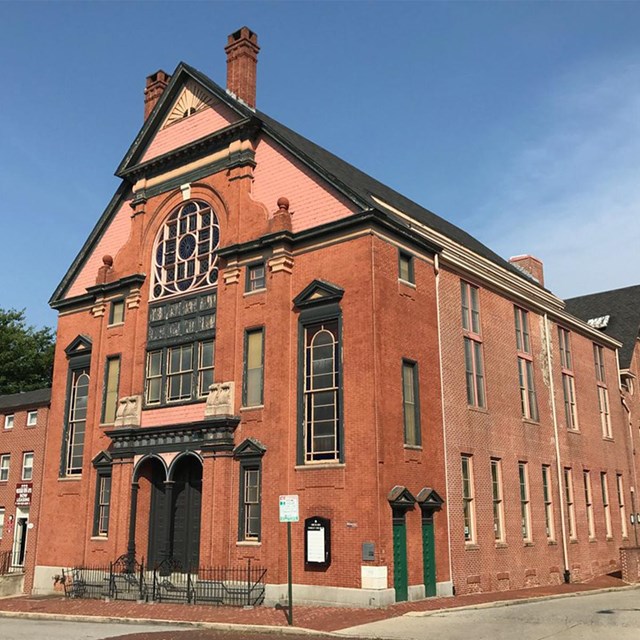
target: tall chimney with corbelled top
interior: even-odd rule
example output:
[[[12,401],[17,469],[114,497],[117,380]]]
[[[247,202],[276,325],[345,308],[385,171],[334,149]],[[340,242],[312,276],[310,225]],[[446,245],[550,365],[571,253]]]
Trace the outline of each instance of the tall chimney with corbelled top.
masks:
[[[255,108],[256,100],[256,86],[257,56],[260,48],[257,43],[257,35],[245,26],[228,36],[228,43],[225,49],[227,56],[227,89],[251,108]]]
[[[144,117],[145,122],[148,117],[165,90],[171,78],[164,70],[159,70],[155,73],[146,77],[146,86],[144,92],[144,102],[145,104]]]

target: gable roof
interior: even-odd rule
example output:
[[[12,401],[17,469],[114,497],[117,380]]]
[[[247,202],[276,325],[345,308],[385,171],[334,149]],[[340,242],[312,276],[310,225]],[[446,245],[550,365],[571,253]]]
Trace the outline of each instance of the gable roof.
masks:
[[[623,344],[619,351],[620,368],[627,369],[630,365],[636,340],[639,336],[640,326],[640,285],[634,285],[628,287],[571,298],[566,300],[566,310],[586,322],[593,319],[605,316],[610,316],[606,326],[600,331],[618,340]]]
[[[540,287],[539,283],[528,274],[517,268],[466,232],[438,215],[414,202],[262,112],[250,108],[198,70],[181,61],[173,73],[169,83],[116,170],[115,174],[124,180],[115,195],[49,301],[53,307],[61,299],[104,232],[129,189],[126,177],[138,164],[155,133],[164,120],[181,90],[190,79],[195,81],[238,114],[238,122],[227,128],[232,129],[239,124],[250,122],[255,124],[266,134],[278,142],[301,161],[363,210],[380,209],[376,197],[428,227],[528,282]],[[385,215],[395,217],[391,212],[384,210]]]
[[[8,410],[14,410],[24,408],[29,408],[47,405],[50,403],[51,393],[51,388],[45,388],[32,391],[18,393],[5,395],[0,395],[0,411],[5,412]]]

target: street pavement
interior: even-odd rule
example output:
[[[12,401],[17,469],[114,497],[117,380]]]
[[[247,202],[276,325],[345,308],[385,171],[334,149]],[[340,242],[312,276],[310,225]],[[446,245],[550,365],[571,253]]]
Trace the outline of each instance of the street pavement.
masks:
[[[640,640],[640,590],[633,589],[594,594],[585,594],[527,603],[512,603],[508,606],[492,606],[487,608],[450,610],[436,613],[426,612],[415,612],[398,617],[340,630],[340,635],[407,640],[424,640],[436,638],[452,640],[540,640],[553,638],[555,640]]]

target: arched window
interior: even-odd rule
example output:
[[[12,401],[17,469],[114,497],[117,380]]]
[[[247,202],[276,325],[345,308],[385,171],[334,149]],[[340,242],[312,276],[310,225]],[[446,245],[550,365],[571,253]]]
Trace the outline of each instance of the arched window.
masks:
[[[171,213],[158,233],[153,256],[153,280],[150,298],[156,299],[190,291],[217,283],[218,273],[216,250],[219,244],[219,227],[217,218],[211,207],[203,201],[194,200],[182,204]]]
[[[89,386],[89,374],[83,369],[72,372],[72,395],[69,409],[67,450],[66,463],[66,475],[81,474],[82,466],[87,414],[87,405]]]

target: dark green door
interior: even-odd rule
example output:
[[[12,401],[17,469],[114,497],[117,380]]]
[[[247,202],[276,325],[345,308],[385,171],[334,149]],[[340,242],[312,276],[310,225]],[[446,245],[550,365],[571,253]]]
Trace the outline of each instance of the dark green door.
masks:
[[[187,571],[198,567],[199,559],[201,511],[202,471],[201,463],[190,456],[186,456],[176,469],[174,475],[174,481],[171,530],[171,555]]]
[[[428,597],[436,595],[436,582],[435,559],[435,543],[433,518],[423,519],[422,528],[423,554],[423,569],[424,575],[425,595]]]
[[[403,515],[402,519],[394,517],[393,528],[394,573],[394,586],[396,594],[396,601],[406,601],[408,598],[408,582],[407,559],[406,532],[406,526]]]

